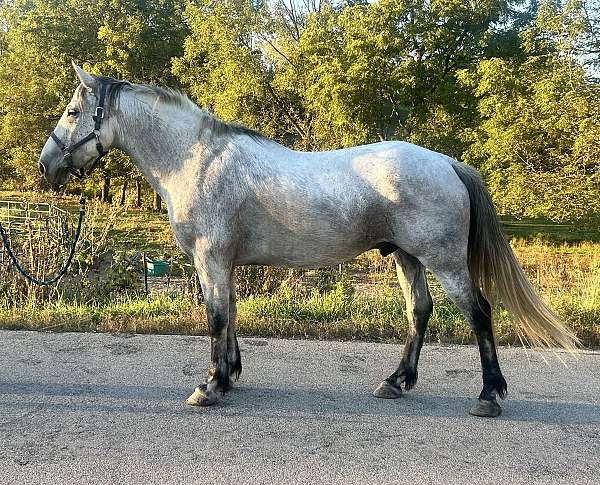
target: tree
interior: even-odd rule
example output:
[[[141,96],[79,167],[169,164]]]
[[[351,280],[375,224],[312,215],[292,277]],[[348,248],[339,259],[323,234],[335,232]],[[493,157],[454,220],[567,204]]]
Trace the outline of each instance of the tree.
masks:
[[[258,36],[261,31],[266,9],[262,2],[252,2],[245,0],[226,0],[221,2],[203,1],[188,4],[185,11],[185,18],[190,30],[190,35],[185,39],[183,56],[173,59],[173,72],[186,87],[191,95],[200,105],[212,111],[225,120],[242,122],[248,126],[262,128],[267,134],[276,135],[269,127],[268,121],[271,117],[272,105],[266,92],[269,81],[265,61],[259,48]]]
[[[390,139],[407,140],[470,162],[481,169],[502,212],[518,215],[540,215],[562,220],[587,217],[598,211],[598,112],[599,32],[600,8],[593,0],[481,0],[475,3],[458,0],[217,0],[99,0],[95,3],[76,0],[0,0],[0,180],[18,179],[20,187],[36,187],[38,178],[34,162],[43,143],[77,84],[68,63],[74,59],[91,71],[137,82],[181,86],[201,105],[227,121],[242,122],[291,147],[302,149],[326,149]],[[125,155],[114,150],[106,157],[104,167],[88,183],[87,191],[110,193],[110,185],[136,179],[136,199],[141,199],[139,174]]]
[[[586,73],[578,58],[578,53],[573,47],[580,35],[573,22],[575,14],[570,8],[560,9],[554,2],[541,2],[534,22],[520,34],[521,48],[525,55],[525,60],[496,58],[479,61],[473,70],[462,72],[462,78],[479,98],[478,107],[482,120],[480,125],[472,134],[472,144],[464,155],[467,160],[481,169],[486,177],[493,196],[501,212],[521,216],[543,216],[558,220],[570,220],[591,217],[600,211],[597,195],[600,191],[600,85],[586,81]]]
[[[470,64],[474,58],[482,54],[493,22],[499,19],[507,6],[501,1],[479,2],[477,6],[453,0],[429,2],[382,0],[371,4],[360,4],[339,8],[325,4],[319,13],[311,15],[299,41],[300,57],[308,66],[304,69],[309,75],[304,101],[315,120],[320,145],[333,147],[400,137],[459,156],[463,149],[459,134],[465,123],[470,123],[472,97],[456,82],[455,73]]]
[[[17,0],[0,7],[0,22],[6,29],[3,38],[3,55],[0,62],[0,150],[9,168],[6,175],[20,180],[22,188],[36,186],[38,176],[35,162],[42,144],[66,105],[76,85],[71,69],[66,68],[74,55],[91,56],[97,47],[94,24],[98,21],[91,4],[61,0]]]

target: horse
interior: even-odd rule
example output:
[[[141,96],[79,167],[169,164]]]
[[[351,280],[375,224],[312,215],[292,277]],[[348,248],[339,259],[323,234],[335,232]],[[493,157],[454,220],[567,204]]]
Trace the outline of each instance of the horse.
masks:
[[[497,296],[513,316],[516,327],[531,345],[576,349],[579,340],[543,302],[528,281],[505,236],[490,197],[478,171],[450,157],[404,141],[387,141],[325,152],[304,152],[292,150],[240,125],[224,122],[197,106],[181,91],[93,75],[72,63],[80,83],[40,155],[38,166],[41,173],[55,187],[67,184],[72,175],[88,174],[108,148],[117,148],[126,153],[165,202],[177,245],[194,263],[204,297],[210,338],[210,359],[206,378],[185,401],[192,406],[210,406],[220,401],[243,371],[236,330],[235,266],[255,264],[291,267],[321,267],[339,264],[373,248],[394,258],[406,305],[409,326],[405,346],[397,369],[377,386],[373,393],[378,398],[396,399],[416,385],[419,358],[433,304],[426,278],[427,267],[462,313],[477,338],[482,370],[482,390],[469,412],[474,416],[495,417],[502,413],[496,397],[505,398],[508,386],[499,366],[491,318],[491,300]]]

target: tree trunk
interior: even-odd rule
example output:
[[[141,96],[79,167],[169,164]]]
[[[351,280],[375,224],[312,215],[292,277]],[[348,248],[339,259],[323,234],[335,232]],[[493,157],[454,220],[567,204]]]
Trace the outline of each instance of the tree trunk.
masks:
[[[161,211],[162,201],[162,200],[159,194],[155,192],[153,209],[155,210],[153,211],[159,212]]]
[[[135,180],[136,190],[136,194],[135,207],[137,208],[141,208],[142,200],[141,201],[142,194],[141,196],[142,186],[141,179],[142,178],[138,177]]]
[[[111,198],[110,191],[111,180],[110,176],[104,176],[103,184],[101,194],[101,201],[106,203],[110,203],[111,202]]]
[[[127,179],[126,178],[122,186],[120,201],[120,205],[121,207],[125,206],[126,198],[126,194],[129,180]]]

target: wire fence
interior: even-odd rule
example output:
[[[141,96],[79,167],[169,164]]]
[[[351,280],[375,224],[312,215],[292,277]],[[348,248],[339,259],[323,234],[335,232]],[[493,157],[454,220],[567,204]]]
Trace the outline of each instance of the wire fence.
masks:
[[[17,201],[0,201],[0,222],[9,236],[13,251],[17,256],[32,260],[36,255],[36,243],[42,242],[53,245],[60,245],[69,239],[69,213],[51,204],[43,203],[33,203]],[[0,244],[0,263],[3,267],[9,260],[4,244]]]

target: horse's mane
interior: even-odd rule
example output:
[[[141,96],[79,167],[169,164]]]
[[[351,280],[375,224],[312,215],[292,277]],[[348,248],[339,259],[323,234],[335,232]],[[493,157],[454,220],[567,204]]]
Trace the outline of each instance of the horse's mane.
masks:
[[[198,110],[201,117],[201,132],[205,129],[210,130],[212,135],[224,137],[229,136],[242,135],[246,135],[257,141],[263,141],[268,140],[264,135],[257,131],[237,123],[228,123],[218,118],[208,111],[199,107],[183,92],[177,89],[171,88],[167,88],[145,84],[137,84],[104,76],[93,76],[99,82],[104,83],[108,86],[107,95],[107,100],[108,106],[114,105],[119,96],[122,91],[129,91],[158,96],[161,102],[168,103],[186,109]]]

